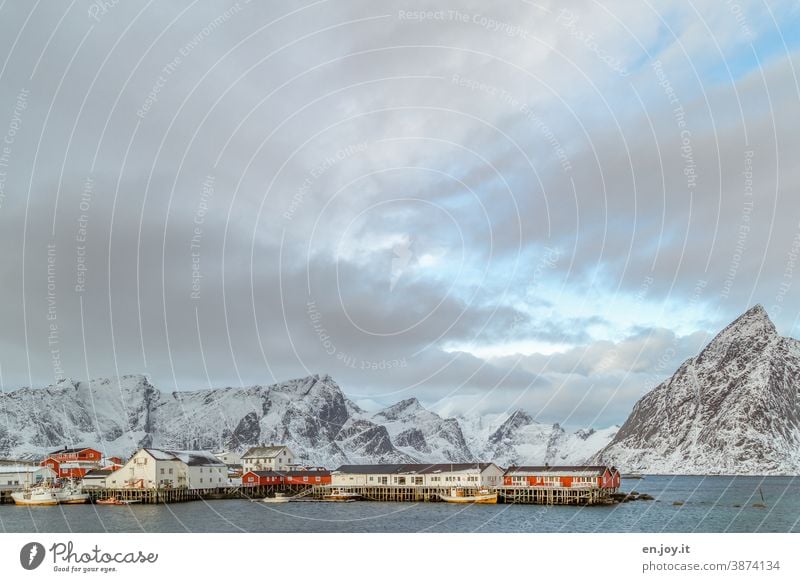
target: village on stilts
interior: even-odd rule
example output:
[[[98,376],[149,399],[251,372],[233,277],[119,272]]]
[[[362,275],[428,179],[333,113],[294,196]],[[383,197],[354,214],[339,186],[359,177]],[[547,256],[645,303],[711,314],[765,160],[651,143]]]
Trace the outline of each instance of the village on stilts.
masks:
[[[592,505],[611,504],[626,500],[626,495],[620,492],[621,476],[617,468],[604,466],[512,466],[503,468],[492,462],[442,463],[348,464],[333,470],[297,462],[294,453],[285,445],[259,445],[241,453],[141,448],[126,460],[118,457],[106,457],[98,450],[88,447],[65,448],[49,453],[42,459],[0,459],[0,503],[15,503],[19,505],[59,505],[91,502],[100,505],[153,504],[215,499],[245,499],[275,503],[294,501],[320,501],[443,502],[469,504],[493,504]]]

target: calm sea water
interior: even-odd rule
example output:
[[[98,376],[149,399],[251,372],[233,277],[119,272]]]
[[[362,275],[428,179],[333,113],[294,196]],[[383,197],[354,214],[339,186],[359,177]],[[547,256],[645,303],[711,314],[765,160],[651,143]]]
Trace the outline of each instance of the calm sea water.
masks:
[[[310,502],[282,504],[267,504],[238,500],[201,501],[168,505],[22,507],[0,504],[0,531],[9,532],[389,532],[778,532],[800,532],[800,478],[794,477],[652,477],[624,482],[622,490],[652,494],[658,501],[639,501],[610,506],[587,507],[491,505],[462,506],[442,503],[394,503],[360,502],[343,504]],[[762,492],[767,508],[752,507],[761,501]],[[672,505],[682,500],[683,506]]]

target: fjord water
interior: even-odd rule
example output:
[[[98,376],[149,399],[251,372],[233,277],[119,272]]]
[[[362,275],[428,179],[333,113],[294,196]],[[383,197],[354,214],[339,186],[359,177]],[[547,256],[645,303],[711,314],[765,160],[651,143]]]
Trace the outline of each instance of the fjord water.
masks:
[[[284,504],[267,504],[238,500],[201,501],[168,505],[21,507],[10,505],[0,505],[0,531],[10,532],[399,532],[800,532],[800,477],[743,477],[649,476],[642,480],[628,480],[623,483],[623,491],[635,490],[655,496],[656,501],[636,501],[610,506],[583,507],[519,505],[483,505],[465,506],[442,503],[395,503],[361,502],[341,504],[308,502]],[[762,493],[766,507],[753,507],[762,503]]]

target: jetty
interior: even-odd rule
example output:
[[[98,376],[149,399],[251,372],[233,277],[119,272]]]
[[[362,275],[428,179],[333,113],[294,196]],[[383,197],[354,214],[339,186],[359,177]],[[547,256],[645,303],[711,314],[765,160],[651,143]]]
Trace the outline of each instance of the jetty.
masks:
[[[493,462],[372,464],[343,465],[334,470],[297,464],[287,446],[260,445],[240,455],[227,455],[234,465],[223,462],[210,452],[141,448],[128,459],[101,460],[100,453],[90,448],[63,449],[47,455],[39,465],[9,467],[4,481],[15,486],[0,487],[0,503],[12,503],[11,492],[40,482],[44,479],[76,479],[80,474],[83,490],[94,503],[116,498],[122,504],[152,504],[224,499],[260,500],[280,493],[298,501],[329,501],[335,493],[344,493],[365,501],[390,502],[441,502],[455,490],[468,497],[496,494],[496,503],[550,505],[597,505],[620,503],[621,476],[617,468],[605,466],[512,466],[504,469]]]

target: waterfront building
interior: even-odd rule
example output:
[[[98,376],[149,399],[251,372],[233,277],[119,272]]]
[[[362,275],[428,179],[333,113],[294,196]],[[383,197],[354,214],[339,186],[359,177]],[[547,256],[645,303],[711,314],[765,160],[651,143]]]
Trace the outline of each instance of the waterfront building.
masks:
[[[46,466],[28,465],[2,465],[0,468],[0,489],[6,490],[13,489],[19,489],[33,486],[44,481],[51,481],[57,478],[57,473],[52,469]]]
[[[86,447],[65,448],[49,453],[44,460],[40,461],[40,466],[45,466],[55,471],[59,478],[67,479],[72,478],[82,478],[87,472],[92,470],[101,466],[102,454],[97,449]]]
[[[289,469],[294,462],[295,457],[291,450],[285,445],[272,445],[268,446],[261,445],[248,449],[241,457],[243,472],[254,471],[284,471]]]
[[[247,487],[274,485],[331,485],[331,471],[318,467],[317,468],[295,469],[284,471],[249,471],[242,476],[242,486]]]
[[[507,469],[503,478],[503,486],[508,487],[521,487],[564,488],[615,489],[619,488],[621,479],[619,471],[615,467],[599,466],[545,466],[512,466]]]
[[[369,487],[373,486],[424,487],[447,487],[490,488],[502,486],[503,470],[493,463],[441,463],[437,464],[388,464],[366,465],[342,465],[331,474],[331,485],[341,487],[354,486]]]
[[[183,451],[143,448],[138,451],[121,467],[106,477],[105,487],[110,488],[139,488],[144,489],[163,488],[196,490],[228,487],[227,466],[209,452],[203,451]]]

